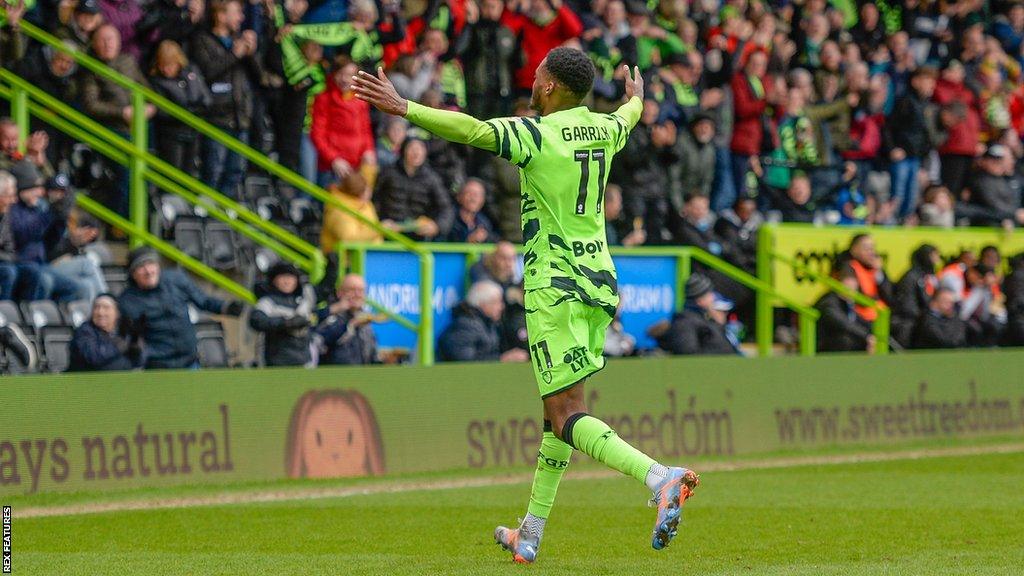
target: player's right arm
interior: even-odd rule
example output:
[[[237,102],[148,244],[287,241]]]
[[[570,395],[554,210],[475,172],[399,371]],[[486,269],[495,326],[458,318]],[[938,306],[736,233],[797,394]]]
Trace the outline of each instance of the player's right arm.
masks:
[[[466,144],[492,152],[497,151],[497,137],[495,129],[490,125],[469,115],[457,112],[434,109],[406,100],[399,95],[380,67],[376,76],[361,70],[353,79],[356,96],[386,113],[404,117],[411,122],[446,140],[461,144]]]
[[[627,98],[627,102],[618,108],[612,115],[621,128],[617,138],[613,140],[616,151],[620,150],[624,147],[629,133],[639,121],[643,112],[644,82],[638,67],[634,67],[633,74],[625,64],[625,90]]]

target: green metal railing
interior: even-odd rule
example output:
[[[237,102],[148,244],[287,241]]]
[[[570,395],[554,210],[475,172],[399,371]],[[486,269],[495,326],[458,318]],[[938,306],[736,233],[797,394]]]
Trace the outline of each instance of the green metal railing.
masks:
[[[779,301],[798,314],[800,323],[800,353],[807,356],[814,355],[816,350],[816,322],[820,313],[815,309],[800,303],[779,293],[766,282],[696,247],[666,247],[628,248],[612,247],[612,255],[676,257],[676,293],[675,310],[682,309],[685,299],[683,287],[690,275],[695,261],[721,273],[761,295]],[[420,275],[420,322],[416,323],[398,314],[392,312],[368,298],[367,302],[375,310],[417,334],[417,340],[420,346],[425,342],[433,342],[433,314],[424,312],[432,310],[433,276],[432,264],[427,270],[421,264]],[[366,275],[366,251],[402,251],[401,247],[388,244],[339,244],[338,251],[347,255],[350,268],[353,272]],[[484,254],[493,252],[495,245],[483,244],[432,244],[428,246],[430,253],[461,253],[467,255],[467,269]],[[772,330],[768,330],[766,339],[760,330],[757,334],[758,355],[766,356],[772,354]],[[756,323],[771,322],[771,311],[769,307],[767,317],[757,316]],[[524,247],[518,246],[517,251],[522,252]],[[425,362],[421,352],[420,362]]]
[[[851,289],[828,275],[815,272],[808,267],[788,257],[774,251],[774,227],[770,225],[760,227],[758,240],[757,269],[758,277],[772,286],[772,266],[775,261],[781,262],[813,282],[821,284],[830,291],[836,293],[860,306],[874,309],[878,315],[872,325],[872,332],[876,340],[875,355],[887,355],[890,350],[891,311],[884,303]],[[766,327],[758,320],[759,342],[761,330],[772,331],[772,311],[778,299],[759,292],[756,304],[757,319],[764,317],[770,319]],[[801,337],[805,327],[801,321]]]

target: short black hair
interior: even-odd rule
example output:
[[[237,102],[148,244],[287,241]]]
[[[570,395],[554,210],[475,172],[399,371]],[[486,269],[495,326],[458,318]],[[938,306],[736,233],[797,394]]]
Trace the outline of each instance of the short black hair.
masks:
[[[595,75],[594,65],[588,56],[580,50],[566,47],[559,47],[550,51],[547,56],[547,70],[556,80],[567,88],[570,92],[581,100],[589,93],[593,86]]]

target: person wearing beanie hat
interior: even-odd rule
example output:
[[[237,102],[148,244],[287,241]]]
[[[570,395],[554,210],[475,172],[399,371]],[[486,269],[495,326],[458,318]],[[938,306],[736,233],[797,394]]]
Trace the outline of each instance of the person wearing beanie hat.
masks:
[[[660,348],[672,354],[717,355],[729,355],[738,353],[726,334],[725,326],[712,318],[711,313],[716,300],[713,282],[702,273],[692,273],[684,287],[686,302],[683,310],[675,314],[666,328],[657,333],[652,333]]]
[[[143,347],[138,334],[130,333],[120,333],[120,312],[115,297],[108,293],[103,293],[94,298],[90,318],[75,330],[69,347],[70,362],[68,372],[91,371],[128,370],[141,367],[143,363]]]
[[[87,292],[80,282],[52,268],[48,263],[48,253],[65,233],[69,211],[73,201],[71,195],[62,190],[55,190],[48,195],[48,203],[42,202],[45,182],[35,164],[28,160],[22,160],[10,170],[17,182],[18,202],[10,208],[10,231],[13,239],[18,265],[27,275],[38,275],[38,286],[33,295],[25,294],[28,299],[52,299],[62,303],[84,298]]]
[[[146,345],[145,367],[166,369],[181,368],[199,368],[199,362],[195,329],[189,316],[189,304],[209,313],[237,316],[243,312],[244,304],[239,301],[225,301],[207,294],[199,288],[181,270],[162,270],[156,251],[148,247],[140,247],[130,251],[128,259],[129,281],[119,300],[121,311],[132,332],[141,336]]]
[[[300,271],[291,263],[282,261],[273,265],[266,273],[266,285],[249,318],[249,324],[252,329],[264,335],[263,362],[265,366],[299,366],[316,367],[311,352],[311,320],[317,302],[312,286],[302,283]]]

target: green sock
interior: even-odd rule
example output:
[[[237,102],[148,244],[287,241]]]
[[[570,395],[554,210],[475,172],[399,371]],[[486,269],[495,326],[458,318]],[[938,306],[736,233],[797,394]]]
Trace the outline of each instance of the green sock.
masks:
[[[563,474],[568,466],[573,449],[566,443],[560,440],[550,431],[544,431],[542,440],[528,510],[529,514],[541,518],[547,519],[554,502],[558,486]]]
[[[563,434],[569,437],[571,445],[582,452],[618,471],[635,478],[644,484],[648,473],[655,461],[623,440],[603,421],[587,414],[578,414],[571,417],[563,430]]]

